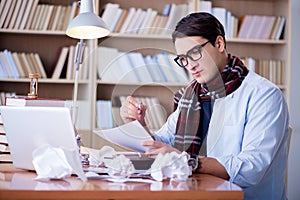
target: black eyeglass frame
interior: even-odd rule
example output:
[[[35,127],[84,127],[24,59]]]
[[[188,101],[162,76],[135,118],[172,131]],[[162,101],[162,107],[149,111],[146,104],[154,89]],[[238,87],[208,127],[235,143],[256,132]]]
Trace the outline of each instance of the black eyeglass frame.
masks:
[[[174,60],[179,66],[180,67],[185,68],[188,64],[188,59],[186,58],[189,58],[193,61],[196,61],[202,58],[202,54],[201,51],[204,46],[210,42],[210,40],[208,40],[208,41],[202,44],[194,46],[194,47],[187,51],[188,52],[184,55],[185,54],[177,55],[174,59]],[[189,56],[190,53],[195,50],[196,49],[197,49],[200,55],[199,58],[195,59],[193,57]],[[181,56],[185,57],[187,62],[186,61],[186,65],[183,65],[180,61],[180,57],[183,57]]]

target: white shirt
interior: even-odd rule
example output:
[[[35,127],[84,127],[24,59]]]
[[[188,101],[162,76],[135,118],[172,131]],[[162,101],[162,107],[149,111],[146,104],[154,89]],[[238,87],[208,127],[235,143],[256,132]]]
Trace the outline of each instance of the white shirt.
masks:
[[[288,108],[283,94],[274,84],[251,71],[250,71],[239,88],[231,94],[215,101],[208,132],[207,145],[207,156],[215,158],[225,167],[230,177],[230,181],[242,187],[245,193],[245,199],[286,199],[286,195],[284,181],[285,171],[287,160],[287,141],[289,126],[289,119]],[[163,127],[155,135],[156,140],[172,145],[174,144],[175,132],[179,110],[171,114]]]

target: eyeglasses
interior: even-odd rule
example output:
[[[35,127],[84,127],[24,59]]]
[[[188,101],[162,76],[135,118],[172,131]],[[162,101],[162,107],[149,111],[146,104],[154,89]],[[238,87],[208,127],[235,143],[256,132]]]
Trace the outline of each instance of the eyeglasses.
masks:
[[[211,41],[208,41],[202,44],[198,45],[195,46],[186,53],[186,55],[178,55],[174,60],[180,67],[185,68],[188,64],[188,58],[192,60],[192,61],[196,61],[202,58],[202,54],[201,52],[203,47]]]

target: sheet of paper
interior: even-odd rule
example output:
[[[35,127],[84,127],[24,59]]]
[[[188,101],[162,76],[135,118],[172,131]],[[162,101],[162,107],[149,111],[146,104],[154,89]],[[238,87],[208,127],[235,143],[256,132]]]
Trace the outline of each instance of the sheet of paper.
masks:
[[[138,121],[132,121],[134,122],[127,123],[118,127],[110,129],[102,130],[95,130],[94,133],[107,140],[124,148],[135,151],[144,153],[147,149],[152,148],[147,146],[147,147],[142,145],[142,142],[145,141],[149,140],[153,140],[153,139],[150,135],[143,127]]]

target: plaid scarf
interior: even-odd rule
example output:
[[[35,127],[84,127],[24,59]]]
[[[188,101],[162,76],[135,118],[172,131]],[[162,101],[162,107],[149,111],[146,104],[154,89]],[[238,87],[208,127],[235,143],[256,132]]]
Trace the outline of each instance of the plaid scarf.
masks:
[[[198,155],[203,142],[206,136],[212,111],[211,103],[214,99],[221,98],[235,91],[241,84],[248,73],[248,70],[243,63],[238,57],[229,57],[229,61],[225,68],[221,74],[221,77],[217,77],[208,84],[201,84],[194,80],[187,86],[179,90],[174,97],[174,110],[179,106],[179,116],[177,121],[174,147],[182,151],[185,151],[189,153]]]

